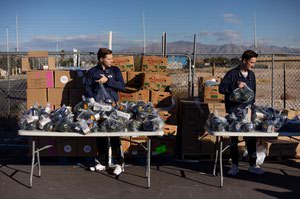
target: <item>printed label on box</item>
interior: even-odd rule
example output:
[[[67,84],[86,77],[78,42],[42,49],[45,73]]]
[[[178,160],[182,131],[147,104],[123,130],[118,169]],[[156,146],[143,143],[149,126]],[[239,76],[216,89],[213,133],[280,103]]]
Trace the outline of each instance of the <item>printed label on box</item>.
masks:
[[[61,76],[60,78],[60,82],[64,84],[66,84],[69,80],[67,76]]]
[[[64,148],[64,150],[66,153],[70,153],[72,151],[72,147],[69,145],[65,145]]]

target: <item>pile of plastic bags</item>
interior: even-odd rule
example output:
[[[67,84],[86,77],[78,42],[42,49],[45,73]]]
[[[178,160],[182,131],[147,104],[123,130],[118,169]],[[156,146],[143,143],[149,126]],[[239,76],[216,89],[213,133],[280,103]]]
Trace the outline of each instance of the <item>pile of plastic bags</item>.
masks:
[[[45,131],[66,132],[77,132],[85,134],[93,132],[109,132],[132,131],[156,131],[162,128],[164,124],[151,102],[147,103],[140,101],[136,103],[130,102],[122,103],[114,106],[110,103],[98,102],[93,99],[95,98],[87,98],[83,97],[83,100],[74,107],[74,112],[71,111],[71,108],[64,105],[61,108],[51,111],[50,104],[45,107],[39,106],[35,104],[27,111],[22,115],[19,121],[19,125],[20,129],[29,130],[33,130],[37,129]]]
[[[238,108],[233,112],[229,114],[224,117],[220,117],[212,112],[208,117],[206,124],[206,129],[213,131],[219,131],[242,132],[250,132],[255,130],[262,132],[276,132],[280,131],[289,132],[300,132],[300,116],[298,115],[292,119],[288,119],[286,114],[281,111],[277,111],[273,108],[269,107],[263,107],[255,106],[252,110],[252,114],[251,119],[248,120],[247,113],[250,108],[249,106],[244,109]]]

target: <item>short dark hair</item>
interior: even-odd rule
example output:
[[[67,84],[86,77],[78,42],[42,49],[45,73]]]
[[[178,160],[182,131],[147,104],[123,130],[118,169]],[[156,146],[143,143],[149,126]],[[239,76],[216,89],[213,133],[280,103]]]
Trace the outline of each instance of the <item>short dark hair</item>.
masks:
[[[111,54],[112,54],[112,51],[110,49],[106,48],[99,48],[97,55],[98,60],[100,61],[100,58],[104,58],[102,59],[106,58],[106,55]]]
[[[247,50],[243,53],[242,57],[242,61],[245,60],[249,60],[254,57],[256,57],[257,59],[258,55],[256,52],[255,52],[251,50]]]

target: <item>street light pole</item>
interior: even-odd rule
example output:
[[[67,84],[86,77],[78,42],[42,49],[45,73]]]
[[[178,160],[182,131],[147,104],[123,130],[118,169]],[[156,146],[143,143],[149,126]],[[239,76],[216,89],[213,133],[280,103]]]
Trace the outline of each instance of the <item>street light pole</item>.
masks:
[[[8,31],[9,27],[7,25],[6,30],[6,51],[9,52],[9,40]]]
[[[18,28],[19,30],[18,21],[18,15],[16,15],[16,51],[19,52],[19,31]]]

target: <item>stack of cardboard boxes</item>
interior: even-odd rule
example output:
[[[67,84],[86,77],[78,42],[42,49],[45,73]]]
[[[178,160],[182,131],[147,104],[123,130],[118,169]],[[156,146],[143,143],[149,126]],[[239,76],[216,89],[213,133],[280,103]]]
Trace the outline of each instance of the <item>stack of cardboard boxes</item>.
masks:
[[[200,98],[202,102],[207,103],[209,111],[209,113],[214,113],[219,116],[224,117],[225,117],[226,113],[224,101],[224,95],[219,93],[219,85],[217,85],[221,83],[221,77],[211,76],[207,76],[203,77],[199,77],[198,80],[198,86],[199,98]],[[205,134],[200,137],[201,153],[209,155],[214,153],[214,148],[215,138],[206,132]],[[229,139],[224,141],[229,142]],[[212,85],[214,86],[209,86]]]
[[[115,65],[119,66],[123,63],[128,66],[121,66],[120,69],[127,73],[126,92],[119,92],[120,102],[136,102],[140,100],[147,102],[152,102],[155,108],[160,108],[159,114],[166,124],[165,127],[165,134],[175,136],[177,131],[176,120],[175,108],[168,110],[164,110],[164,108],[172,106],[172,98],[170,90],[171,78],[167,73],[167,66],[168,62],[167,58],[155,56],[142,56],[142,66],[140,71],[134,70],[133,58],[123,57],[114,57]],[[162,138],[152,139],[152,155],[163,154],[172,154],[174,139],[167,139],[167,135]],[[147,138],[142,138],[131,138],[135,143],[131,143],[130,145],[122,143],[129,148],[125,148],[125,153],[133,156],[137,156],[145,153],[145,150],[139,144],[145,144]],[[128,60],[123,62],[119,60]]]
[[[63,105],[74,107],[77,103],[81,101],[84,93],[82,81],[85,71],[77,71],[55,70],[55,61],[54,57],[49,57],[47,52],[34,51],[28,53],[28,57],[22,58],[22,71],[27,72],[27,107],[28,109],[36,103],[39,105],[46,106],[47,102],[49,102],[53,110],[59,108]],[[75,138],[64,138],[40,137],[36,139],[37,146],[54,145],[50,148],[41,152],[41,156],[96,156],[96,140],[92,138],[77,139]],[[33,57],[35,61],[32,61]]]
[[[294,156],[300,157],[300,145],[298,141],[292,138],[283,136],[281,137],[269,139],[264,139],[262,140],[262,144],[267,150],[267,155],[270,157],[276,158],[280,160],[283,157],[296,157]],[[300,110],[295,110],[289,109],[291,110],[283,110],[283,114],[285,114],[289,120],[300,115]],[[300,138],[296,136],[295,138],[299,140]]]
[[[163,109],[172,105],[171,94],[169,90],[171,79],[166,72],[167,64],[167,58],[152,56],[143,56],[142,71],[135,71],[133,56],[120,56],[114,58],[113,65],[117,65],[121,71],[127,88],[127,92],[119,92],[120,102],[129,101],[136,102],[140,100],[147,102],[152,102],[154,106],[162,109],[159,114],[166,124],[164,127],[166,136],[156,139],[152,141],[152,154],[166,154],[170,155],[173,151],[173,147],[177,130],[176,121],[176,112],[175,108],[168,110]],[[23,71],[27,71],[27,108],[29,108],[36,102],[40,105],[44,106],[49,102],[53,109],[59,108],[64,104],[73,107],[81,101],[84,90],[82,80],[87,71],[81,70],[75,71],[59,70],[55,70],[55,63],[47,67],[46,66],[39,68],[41,70],[34,70],[27,57],[23,59],[22,64]],[[43,151],[41,155],[48,156],[92,156],[96,155],[96,140],[93,138],[80,139],[70,138],[41,137],[36,140],[38,146],[49,144],[56,146]],[[139,144],[122,141],[123,151],[128,155],[135,155],[144,154],[145,151]],[[46,53],[35,52],[35,54],[29,53],[29,56],[33,56],[37,57],[41,56],[46,59],[45,63],[50,63],[49,59],[53,59],[51,56],[47,61]],[[140,143],[146,143],[146,138],[124,138]]]

